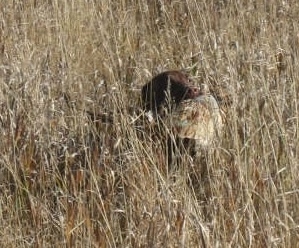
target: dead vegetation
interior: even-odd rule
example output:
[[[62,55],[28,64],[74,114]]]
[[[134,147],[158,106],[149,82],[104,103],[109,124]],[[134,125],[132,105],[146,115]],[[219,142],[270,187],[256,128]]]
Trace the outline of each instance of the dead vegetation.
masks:
[[[198,1],[194,0],[178,1],[94,1],[90,0],[68,1],[31,1],[1,1],[0,6],[0,131],[1,135],[0,146],[0,221],[1,227],[0,244],[4,247],[144,247],[296,247],[299,240],[298,145],[298,66],[299,29],[298,22],[299,2],[273,0],[265,1]],[[172,167],[167,166],[165,141],[142,118],[140,107],[141,86],[160,71],[185,68],[196,84],[207,83],[223,107],[225,114],[225,126],[221,142],[205,153],[200,161],[193,161],[187,153],[179,152],[180,162]]]

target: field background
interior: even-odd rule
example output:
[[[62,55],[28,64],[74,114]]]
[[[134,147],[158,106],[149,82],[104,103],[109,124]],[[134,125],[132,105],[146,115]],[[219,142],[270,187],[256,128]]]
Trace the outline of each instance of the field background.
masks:
[[[164,0],[106,1],[78,0],[16,1],[2,0],[0,4],[0,185],[0,247],[298,247],[299,239],[299,122],[298,118],[299,64],[299,2],[295,0],[242,0],[236,1],[198,0],[170,1]],[[140,88],[154,75],[167,69],[185,69],[197,84],[206,81],[217,95],[226,117],[223,137],[198,160],[192,160],[187,153],[177,151],[181,162],[169,168],[166,161],[165,144],[143,118],[140,108]]]

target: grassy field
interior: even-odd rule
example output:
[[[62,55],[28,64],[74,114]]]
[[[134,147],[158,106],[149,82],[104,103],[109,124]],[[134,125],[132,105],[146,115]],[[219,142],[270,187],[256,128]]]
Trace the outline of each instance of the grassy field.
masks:
[[[299,4],[297,0],[282,1],[278,0],[202,1],[193,0],[177,1],[161,0],[111,1],[80,0],[14,1],[5,0],[0,3],[0,223],[0,247],[232,247],[299,247],[299,132],[298,108],[299,80]],[[168,167],[165,142],[144,119],[140,107],[140,89],[153,75],[168,69],[186,69],[197,86],[201,82],[207,82],[219,99],[225,116],[225,128],[222,139],[207,151],[202,151],[202,158],[193,161],[187,152],[178,152],[179,162]]]

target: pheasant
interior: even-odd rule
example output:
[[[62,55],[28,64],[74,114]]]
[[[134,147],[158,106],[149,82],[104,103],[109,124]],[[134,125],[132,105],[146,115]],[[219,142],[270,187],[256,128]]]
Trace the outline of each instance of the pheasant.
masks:
[[[202,84],[199,91],[199,95],[195,98],[182,101],[172,113],[171,118],[175,131],[178,137],[192,139],[196,140],[197,145],[203,147],[207,147],[212,143],[214,139],[220,136],[223,128],[223,123],[220,110],[217,102],[213,96],[211,95],[208,87],[206,84]]]

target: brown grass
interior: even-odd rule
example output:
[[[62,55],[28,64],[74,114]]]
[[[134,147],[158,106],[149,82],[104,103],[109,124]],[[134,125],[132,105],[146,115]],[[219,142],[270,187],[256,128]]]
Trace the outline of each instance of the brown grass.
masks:
[[[151,1],[147,0],[97,1],[88,0],[68,1],[11,1],[5,0],[0,2],[0,85],[0,166],[0,247],[256,247],[296,247],[299,241],[299,135],[298,131],[299,51],[299,2],[274,0],[240,1]],[[204,155],[204,159],[193,161],[183,152],[178,154],[180,163],[169,169],[165,155],[165,142],[150,132],[151,128],[138,119],[141,86],[159,71],[186,68],[198,84],[203,80],[221,95],[227,94],[232,103],[226,109],[226,125],[222,141]],[[113,117],[113,123],[103,120],[91,121],[88,112],[96,115]]]

